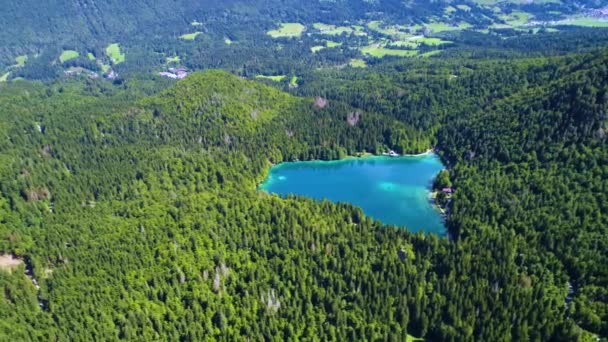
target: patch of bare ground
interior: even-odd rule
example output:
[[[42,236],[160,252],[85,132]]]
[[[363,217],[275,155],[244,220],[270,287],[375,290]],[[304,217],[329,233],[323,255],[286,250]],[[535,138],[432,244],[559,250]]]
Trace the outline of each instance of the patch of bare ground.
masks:
[[[11,254],[3,254],[5,255],[0,255],[0,270],[5,270],[9,272],[19,267],[19,265],[23,264],[23,261],[20,259]]]
[[[347,121],[350,126],[354,126],[359,122],[361,115],[361,113],[357,112],[352,112],[347,115]]]
[[[314,105],[315,107],[321,109],[325,108],[328,104],[328,100],[322,97],[318,96],[315,98]]]

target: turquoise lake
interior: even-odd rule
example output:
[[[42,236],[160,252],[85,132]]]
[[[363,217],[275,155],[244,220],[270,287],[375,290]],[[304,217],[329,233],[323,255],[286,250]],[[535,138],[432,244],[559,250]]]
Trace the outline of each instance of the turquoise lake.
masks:
[[[436,154],[426,154],[421,156],[389,157],[379,156],[330,161],[285,162],[272,167],[268,177],[260,186],[261,190],[285,196],[291,194],[322,200],[327,199],[334,202],[347,202],[362,208],[365,214],[384,223],[404,227],[411,231],[421,231],[435,233],[441,235],[445,234],[445,229],[441,215],[429,200],[430,191],[434,178],[444,167]]]

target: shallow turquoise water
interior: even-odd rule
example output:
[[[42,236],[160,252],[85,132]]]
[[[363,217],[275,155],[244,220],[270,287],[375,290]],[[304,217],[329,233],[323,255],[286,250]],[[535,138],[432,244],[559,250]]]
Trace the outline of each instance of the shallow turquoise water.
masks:
[[[429,201],[429,192],[434,178],[444,167],[437,155],[429,154],[420,156],[404,157],[371,157],[333,161],[287,162],[272,167],[269,175],[259,188],[265,191],[282,195],[294,194],[319,199],[326,199],[336,202],[348,202],[362,208],[365,214],[386,223],[404,227],[411,231],[424,231],[444,235],[445,229],[441,216]]]

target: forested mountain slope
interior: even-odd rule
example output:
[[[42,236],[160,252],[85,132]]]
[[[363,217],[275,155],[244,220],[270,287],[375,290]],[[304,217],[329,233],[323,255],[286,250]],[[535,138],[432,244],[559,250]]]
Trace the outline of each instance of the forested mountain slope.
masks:
[[[513,65],[479,63],[446,65],[440,70],[425,64],[391,73],[373,70],[331,92],[313,80],[301,90],[312,97],[298,97],[217,70],[193,75],[163,91],[138,79],[116,85],[100,80],[71,80],[45,85],[18,81],[0,86],[1,147],[0,180],[0,252],[18,256],[23,264],[9,272],[0,271],[0,336],[10,340],[250,340],[405,340],[408,335],[450,341],[571,340],[582,337],[582,329],[606,336],[605,211],[606,201],[599,190],[606,189],[604,128],[606,52],[597,55],[547,60],[529,60]],[[436,141],[451,168],[456,191],[448,224],[455,241],[374,223],[355,207],[292,197],[284,199],[255,191],[271,163],[294,159],[333,159],[358,152],[397,148],[404,151],[420,151]],[[350,113],[360,112],[360,120],[353,124],[346,119]],[[574,285],[573,301],[569,303],[567,281]],[[529,135],[540,143],[526,144]],[[530,121],[527,132],[519,127]]]

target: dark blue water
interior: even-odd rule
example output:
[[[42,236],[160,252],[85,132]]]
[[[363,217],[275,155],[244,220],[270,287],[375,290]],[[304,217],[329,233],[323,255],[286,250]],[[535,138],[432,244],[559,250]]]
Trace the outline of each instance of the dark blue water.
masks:
[[[430,189],[434,178],[444,167],[435,153],[418,156],[393,158],[389,157],[376,157],[356,158],[334,161],[289,162],[280,164],[271,168],[269,176],[260,186],[261,190],[282,195],[294,194],[319,199],[326,199],[336,202],[347,202],[362,208],[365,214],[388,224],[392,224],[406,228],[411,231],[424,231],[442,235],[446,232],[440,214],[429,201]]]

